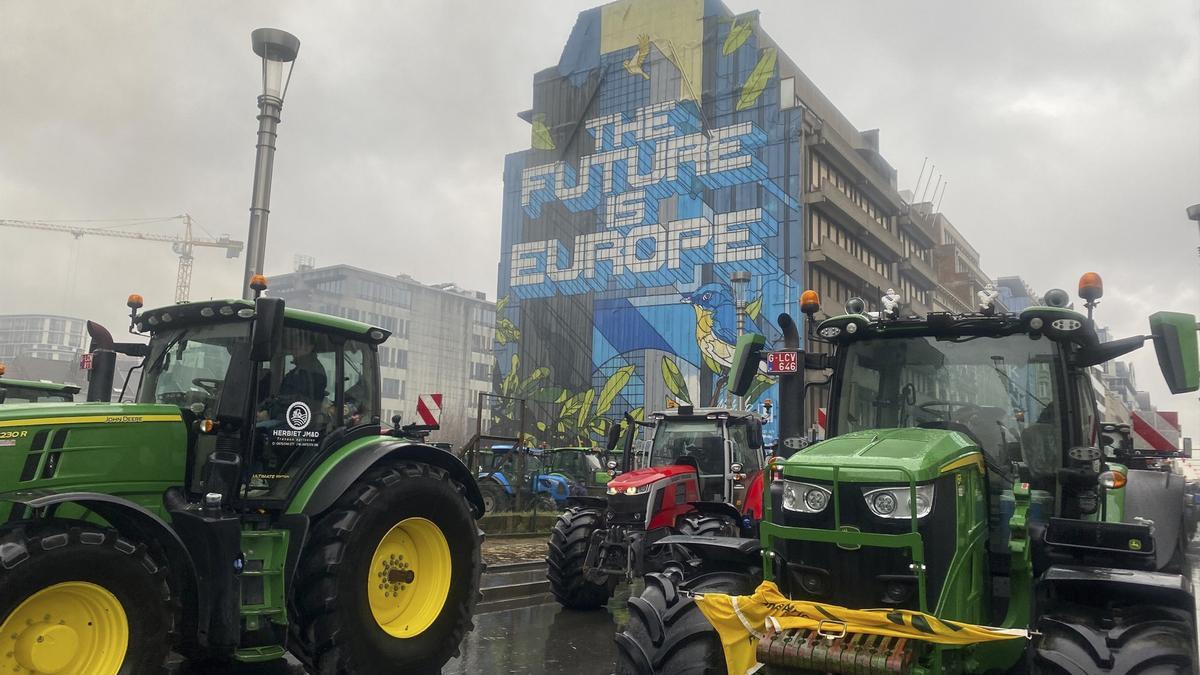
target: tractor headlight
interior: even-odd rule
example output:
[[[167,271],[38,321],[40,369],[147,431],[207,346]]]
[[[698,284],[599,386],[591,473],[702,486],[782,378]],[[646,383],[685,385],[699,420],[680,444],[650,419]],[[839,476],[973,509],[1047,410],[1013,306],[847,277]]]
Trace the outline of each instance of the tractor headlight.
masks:
[[[869,509],[875,516],[883,518],[904,519],[910,519],[915,506],[916,517],[920,519],[928,515],[932,509],[934,497],[934,484],[916,485],[916,505],[910,504],[910,487],[894,487],[864,490],[864,498]]]
[[[830,491],[822,487],[806,483],[784,480],[783,485],[783,494],[782,505],[784,509],[797,512],[808,513],[820,513],[827,507],[831,495]]]
[[[615,487],[608,487],[606,491],[608,495],[614,495],[623,494],[629,496],[634,496],[640,494],[644,494],[649,492],[652,486],[648,484],[643,486]]]

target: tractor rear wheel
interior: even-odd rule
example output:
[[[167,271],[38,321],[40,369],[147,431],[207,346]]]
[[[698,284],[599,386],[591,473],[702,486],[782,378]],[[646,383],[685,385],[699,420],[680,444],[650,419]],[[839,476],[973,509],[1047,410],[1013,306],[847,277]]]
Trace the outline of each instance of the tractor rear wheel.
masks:
[[[508,511],[511,509],[510,503],[511,499],[503,486],[491,480],[487,480],[479,485],[484,507],[484,514]]]
[[[1033,672],[1041,674],[1106,674],[1171,675],[1197,672],[1194,661],[1196,633],[1192,613],[1179,609],[1150,605],[1130,606],[1111,612],[1103,612],[1093,607],[1067,605],[1056,609],[1039,620],[1037,627],[1042,636],[1033,643]]]
[[[296,593],[299,640],[314,671],[323,675],[389,672],[436,672],[456,653],[464,634],[473,628],[471,616],[478,598],[481,570],[480,546],[482,538],[462,489],[442,469],[420,462],[399,462],[372,469],[358,478],[327,513],[314,523],[310,539],[302,553]]]
[[[549,552],[546,560],[548,567],[547,575],[552,593],[561,605],[570,609],[591,610],[604,606],[612,595],[616,584],[616,579],[609,579],[599,585],[586,578],[583,572],[583,566],[593,532],[600,528],[602,517],[600,510],[572,507],[557,518],[548,544]]]
[[[615,637],[618,648],[618,672],[622,675],[643,675],[685,673],[711,675],[726,673],[725,657],[720,638],[716,630],[702,613],[691,595],[680,592],[713,593],[748,595],[754,591],[756,583],[749,575],[724,572],[703,575],[678,586],[670,576],[656,573],[645,576],[646,587],[640,596],[629,599],[629,620],[625,630]]]
[[[161,671],[171,646],[176,604],[163,567],[159,566],[142,545],[120,536],[117,532],[69,520],[21,525],[0,533],[0,633],[8,644],[0,652],[0,671],[9,672],[71,673],[77,675],[132,675]]]

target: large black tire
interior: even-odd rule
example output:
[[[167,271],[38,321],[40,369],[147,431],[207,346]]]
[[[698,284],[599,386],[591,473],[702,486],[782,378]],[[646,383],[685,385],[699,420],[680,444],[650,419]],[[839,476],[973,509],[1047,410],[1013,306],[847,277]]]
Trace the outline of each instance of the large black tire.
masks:
[[[128,627],[128,645],[119,673],[123,675],[137,675],[161,672],[173,642],[178,603],[172,593],[167,570],[149,554],[145,545],[122,536],[115,531],[75,521],[46,521],[17,526],[0,532],[0,624],[4,623],[23,602],[37,592],[55,585],[70,582],[83,582],[100,587],[115,596],[124,612]],[[5,670],[19,670],[10,650],[2,650],[0,663],[8,666]],[[59,672],[90,672],[83,663],[72,662]],[[16,627],[23,633],[24,625]]]
[[[563,607],[580,610],[593,610],[604,606],[612,595],[616,585],[616,579],[610,579],[601,584],[592,583],[583,575],[583,567],[592,533],[599,528],[602,522],[602,514],[598,510],[579,507],[571,507],[557,519],[548,542],[549,552],[546,559],[551,592]]]
[[[757,582],[748,575],[725,572],[704,575],[679,585],[668,575],[650,574],[645,577],[646,587],[642,594],[629,600],[629,621],[624,631],[615,637],[618,648],[618,672],[622,675],[643,675],[683,673],[701,675],[727,674],[724,653],[718,633],[703,615],[692,597],[681,592],[707,592],[746,596],[754,591]]]
[[[1042,617],[1038,622],[1038,629],[1042,634],[1033,645],[1033,672],[1042,674],[1098,675],[1103,674],[1172,675],[1196,672],[1194,661],[1196,634],[1192,614],[1184,610],[1142,604],[1110,613],[1083,606],[1066,606]]]
[[[511,498],[503,486],[489,479],[480,483],[479,486],[484,506],[484,513],[487,514],[508,511],[511,509]]]
[[[456,654],[464,635],[473,628],[472,614],[479,595],[482,533],[477,527],[462,487],[439,468],[419,462],[399,462],[371,469],[352,484],[332,508],[316,521],[301,557],[296,594],[298,639],[311,669],[320,675],[377,673],[384,672],[433,673]],[[367,590],[373,556],[382,538],[397,524],[409,518],[425,518],[436,526],[448,545],[450,556],[450,587],[440,612],[429,627],[414,636],[400,638],[386,632],[372,616]]]

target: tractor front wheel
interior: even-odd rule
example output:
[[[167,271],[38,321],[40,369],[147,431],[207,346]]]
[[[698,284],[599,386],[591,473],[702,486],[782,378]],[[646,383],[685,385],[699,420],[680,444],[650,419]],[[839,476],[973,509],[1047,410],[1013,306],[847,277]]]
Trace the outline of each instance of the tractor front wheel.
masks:
[[[423,463],[403,462],[375,468],[361,476],[326,514],[314,524],[311,538],[302,555],[297,592],[299,639],[315,672],[322,674],[397,672],[434,673],[456,653],[464,634],[473,628],[471,617],[479,592],[481,534],[460,488],[443,470]]]
[[[546,559],[548,567],[547,575],[552,593],[562,606],[570,609],[591,610],[604,606],[613,593],[616,583],[614,578],[599,584],[593,582],[584,575],[583,568],[592,536],[602,523],[602,516],[599,510],[576,507],[571,507],[556,520],[548,545],[549,551]]]
[[[668,575],[655,573],[645,576],[646,587],[640,596],[629,599],[629,620],[625,630],[615,637],[618,648],[618,672],[622,675],[653,675],[685,672],[708,675],[727,673],[724,652],[719,635],[695,603],[692,593],[717,593],[733,595],[748,595],[754,592],[756,581],[748,575],[722,572],[701,576],[680,585]]]
[[[160,671],[171,647],[175,603],[164,569],[147,553],[146,547],[121,537],[117,532],[75,522],[49,522],[23,525],[0,533],[0,635],[6,643],[0,654],[0,672],[70,673],[74,675],[133,675]]]
[[[1199,672],[1195,663],[1196,637],[1194,613],[1180,609],[1153,605],[1129,606],[1106,610],[1080,605],[1066,605],[1044,615],[1036,623],[1040,635],[1032,644],[1033,672],[1040,675],[1085,673],[1100,675],[1167,675]]]

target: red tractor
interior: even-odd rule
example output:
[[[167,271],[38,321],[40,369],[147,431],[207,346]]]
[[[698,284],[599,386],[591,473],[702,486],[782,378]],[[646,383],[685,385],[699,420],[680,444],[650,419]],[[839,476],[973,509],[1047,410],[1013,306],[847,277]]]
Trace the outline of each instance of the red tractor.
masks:
[[[697,558],[664,538],[677,534],[740,537],[753,546],[761,513],[762,475],[765,457],[761,417],[750,411],[685,407],[653,414],[650,422],[637,422],[627,417],[628,432],[619,473],[615,462],[609,462],[615,476],[607,485],[607,497],[574,497],[555,525],[549,542],[548,573],[552,593],[563,606],[574,609],[595,609],[605,604],[618,583],[651,572],[676,572],[683,577],[691,577],[688,568]],[[638,461],[634,463],[634,438],[638,425],[652,429],[652,439],[641,443]],[[609,450],[614,449],[622,432],[616,424],[609,436]]]

